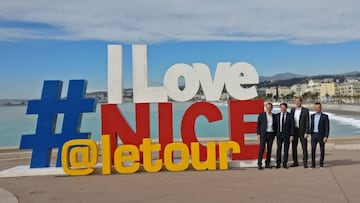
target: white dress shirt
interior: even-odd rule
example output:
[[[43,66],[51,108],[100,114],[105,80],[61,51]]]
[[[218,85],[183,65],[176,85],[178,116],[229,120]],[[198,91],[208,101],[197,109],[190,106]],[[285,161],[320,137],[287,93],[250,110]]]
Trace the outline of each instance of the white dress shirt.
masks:
[[[267,128],[266,132],[274,132],[273,127],[273,118],[272,113],[268,114],[270,113],[266,113],[267,119]]]
[[[300,116],[302,108],[301,106],[300,108],[296,108],[294,113],[295,127],[298,128],[299,128]]]

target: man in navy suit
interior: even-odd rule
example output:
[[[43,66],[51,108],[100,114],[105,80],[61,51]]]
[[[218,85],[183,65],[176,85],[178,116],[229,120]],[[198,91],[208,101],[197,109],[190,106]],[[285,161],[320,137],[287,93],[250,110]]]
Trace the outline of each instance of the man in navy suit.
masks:
[[[312,163],[311,168],[315,168],[315,161],[316,147],[319,142],[320,148],[320,168],[323,169],[324,167],[325,145],[328,139],[329,135],[329,129],[330,131],[328,115],[327,115],[321,112],[322,108],[321,103],[315,103],[314,109],[315,113],[311,115],[311,126],[310,130],[311,134],[311,147]]]
[[[280,168],[281,160],[282,147],[284,144],[284,148],[283,167],[287,169],[288,169],[287,163],[288,161],[288,156],[290,141],[293,141],[294,129],[294,121],[293,117],[291,113],[287,112],[287,104],[285,103],[281,103],[280,106],[280,114],[279,112],[276,116],[277,134],[276,132],[277,144],[277,164],[276,168]]]
[[[257,128],[257,139],[260,140],[260,145],[258,157],[258,168],[259,170],[263,170],[262,163],[262,159],[264,151],[266,144],[266,152],[267,150],[266,156],[265,167],[267,168],[271,168],[270,161],[271,157],[271,153],[273,142],[275,136],[276,130],[276,123],[275,114],[272,113],[272,109],[273,107],[271,103],[267,103],[266,106],[266,111],[261,113],[258,115]]]

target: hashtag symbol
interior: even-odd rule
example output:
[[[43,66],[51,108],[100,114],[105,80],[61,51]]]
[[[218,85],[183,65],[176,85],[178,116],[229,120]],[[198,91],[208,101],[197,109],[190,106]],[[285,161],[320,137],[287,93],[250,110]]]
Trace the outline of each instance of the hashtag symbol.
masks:
[[[48,167],[50,163],[52,149],[57,148],[58,150],[56,165],[57,167],[61,167],[61,150],[64,143],[70,140],[77,139],[89,139],[91,134],[92,133],[81,133],[80,129],[82,117],[82,113],[87,112],[94,112],[96,107],[96,103],[94,99],[83,97],[85,96],[87,81],[83,80],[70,80],[68,90],[67,97],[64,99],[61,98],[62,85],[62,81],[44,81],[42,93],[40,100],[32,100],[28,102],[27,114],[37,114],[38,116],[35,134],[22,135],[20,146],[20,149],[32,149],[32,156],[30,166],[30,168],[35,168]],[[59,113],[63,113],[63,123],[61,133],[55,133],[57,118]]]

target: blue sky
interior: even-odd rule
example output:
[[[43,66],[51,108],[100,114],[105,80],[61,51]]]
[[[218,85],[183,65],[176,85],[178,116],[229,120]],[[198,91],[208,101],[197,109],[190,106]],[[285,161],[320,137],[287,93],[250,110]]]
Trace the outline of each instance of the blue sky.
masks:
[[[340,73],[360,70],[360,25],[358,21],[360,14],[356,9],[357,1],[349,1],[338,3],[334,1],[304,1],[295,3],[279,0],[266,4],[259,1],[225,1],[219,5],[217,1],[174,1],[170,3],[162,0],[129,2],[125,1],[109,1],[100,5],[91,0],[74,2],[56,1],[52,4],[46,4],[40,0],[32,0],[24,2],[9,1],[2,3],[0,10],[0,98],[39,98],[43,80],[64,80],[65,89],[69,79],[88,79],[88,91],[105,90],[107,83],[107,44],[122,44],[124,48],[124,87],[132,87],[131,44],[148,44],[149,81],[151,85],[160,85],[167,68],[176,63],[192,63],[199,62],[208,64],[213,74],[217,62],[234,62],[244,61],[252,64],[261,76],[270,76],[278,73],[289,72],[310,75]]]

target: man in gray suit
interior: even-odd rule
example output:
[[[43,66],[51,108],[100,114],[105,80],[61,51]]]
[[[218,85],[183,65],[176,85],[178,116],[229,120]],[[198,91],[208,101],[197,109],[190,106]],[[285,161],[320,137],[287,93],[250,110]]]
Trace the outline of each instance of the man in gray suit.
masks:
[[[295,100],[295,108],[291,108],[291,113],[293,117],[295,122],[294,135],[294,139],[292,143],[292,149],[293,163],[290,167],[295,167],[299,166],[298,161],[297,153],[297,149],[299,138],[301,143],[303,155],[303,160],[304,168],[308,168],[307,161],[308,163],[307,137],[308,139],[309,129],[309,110],[306,108],[302,106],[302,98],[300,97],[296,97]]]

